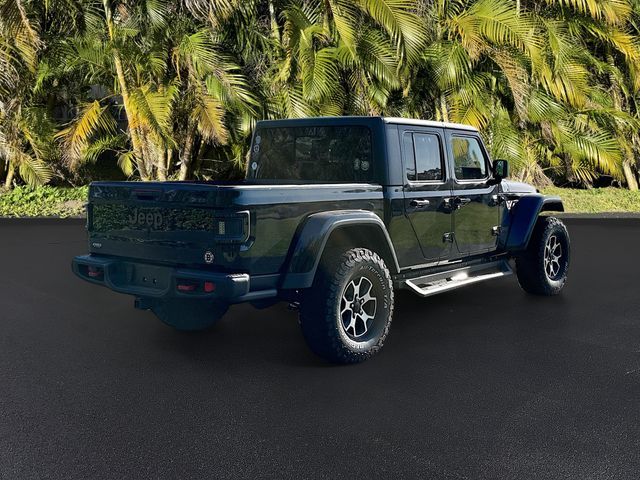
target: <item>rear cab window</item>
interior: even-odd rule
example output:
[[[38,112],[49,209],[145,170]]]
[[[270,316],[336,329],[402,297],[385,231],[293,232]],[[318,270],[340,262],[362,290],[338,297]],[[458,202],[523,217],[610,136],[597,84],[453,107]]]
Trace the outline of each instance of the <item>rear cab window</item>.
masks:
[[[278,181],[301,181],[311,183],[369,183],[374,181],[374,164],[372,156],[372,136],[369,127],[357,125],[333,126],[267,127],[260,128],[256,131],[247,168],[247,179]]]

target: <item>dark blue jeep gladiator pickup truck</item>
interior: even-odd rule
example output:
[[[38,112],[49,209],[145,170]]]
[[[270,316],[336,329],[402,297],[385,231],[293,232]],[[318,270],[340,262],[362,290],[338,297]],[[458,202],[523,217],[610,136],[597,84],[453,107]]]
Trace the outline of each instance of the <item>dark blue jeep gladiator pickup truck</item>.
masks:
[[[135,307],[152,310],[163,322],[179,330],[199,330],[212,326],[233,303],[247,302],[261,308],[283,300],[299,307],[302,332],[310,348],[324,359],[342,364],[363,361],[380,350],[391,326],[395,289],[407,289],[425,297],[466,285],[511,274],[513,264],[521,287],[530,294],[557,295],[565,284],[569,262],[569,235],[559,219],[539,213],[564,210],[560,198],[543,196],[531,186],[506,180],[509,165],[503,160],[491,160],[477,130],[464,125],[395,118],[367,117],[329,117],[258,122],[254,133],[245,180],[234,184],[207,182],[95,182],[90,185],[88,211],[89,254],[73,258],[73,271],[82,279],[135,297]]]

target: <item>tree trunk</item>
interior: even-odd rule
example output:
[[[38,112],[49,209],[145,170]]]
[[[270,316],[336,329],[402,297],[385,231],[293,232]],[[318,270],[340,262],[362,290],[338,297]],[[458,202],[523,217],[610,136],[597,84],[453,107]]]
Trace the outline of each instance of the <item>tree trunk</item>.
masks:
[[[563,164],[565,172],[565,180],[570,183],[575,183],[576,181],[576,177],[574,173],[573,166],[571,160],[567,155],[563,154],[561,157]]]
[[[166,152],[165,165],[165,170],[168,176],[171,174],[172,165],[173,161],[173,149],[169,148]]]
[[[194,165],[193,166],[193,172],[199,172],[201,168],[202,162],[206,148],[206,143],[205,141],[201,139],[198,149]]]
[[[124,72],[118,51],[114,51],[114,62],[116,69],[119,84],[122,96],[124,109],[127,116],[129,131],[134,154],[136,158],[138,167],[142,180],[149,180],[149,173],[146,167],[145,159],[141,142],[136,128],[131,126],[134,121],[134,113],[132,112],[128,88],[127,87]]]
[[[187,135],[186,135],[184,148],[182,152],[181,158],[181,162],[179,174],[179,180],[184,181],[189,177],[193,153],[193,146],[195,139],[196,129],[196,125],[188,125]]]
[[[442,119],[443,122],[449,122],[448,108],[446,103],[446,99],[444,94],[440,94],[440,107]]]
[[[12,188],[12,186],[15,170],[14,166],[10,163],[8,165],[8,169],[7,174],[4,185],[7,190]]]
[[[159,160],[156,167],[157,173],[157,179],[160,181],[166,181],[167,179],[167,174],[165,166],[165,158],[164,154],[159,156]]]
[[[153,180],[157,178],[155,174],[155,163],[154,161],[155,145],[152,139],[149,134],[148,129],[144,128],[143,130],[142,128],[138,130],[138,139],[145,139],[141,141],[141,148],[144,159],[144,167],[146,174],[147,180]]]
[[[274,6],[273,1],[269,1],[268,4],[270,20],[271,36],[280,43],[281,42],[280,33],[276,17],[275,7]]]
[[[636,191],[638,190],[638,182],[632,167],[634,160],[631,147],[622,149],[625,158],[623,159],[622,166],[624,176],[629,190]],[[612,88],[614,107],[620,111],[626,111],[623,107],[623,92],[617,80],[613,74],[609,74],[609,78]],[[615,67],[615,63],[612,53],[607,53],[607,61],[611,67]],[[625,137],[624,127],[620,127],[619,129],[618,136]],[[632,145],[633,143],[633,137],[631,137]]]
[[[630,164],[626,160],[623,164],[623,171],[627,185],[629,190],[634,191],[638,191],[639,187],[637,179]]]
[[[157,176],[158,181],[166,181],[167,179],[166,157],[167,151],[159,145],[154,145],[154,154]]]
[[[134,114],[131,108],[130,97],[120,53],[117,48],[113,48],[113,58],[117,76],[118,83],[120,88],[123,101],[123,105],[127,116],[129,132],[131,139],[133,150],[142,180],[148,180],[148,173],[145,168],[140,166],[144,163],[144,157],[141,142],[135,127]],[[103,3],[110,41],[114,42],[114,31],[113,27],[111,9],[109,5],[109,0],[103,0]],[[132,129],[132,122],[134,126]]]
[[[134,129],[130,129],[137,137],[139,141],[139,147],[141,154],[140,160],[138,163],[138,168],[140,176],[143,181],[149,181],[153,180],[153,164],[149,161],[150,157],[147,147],[147,142],[142,140],[144,137],[146,140],[146,135],[144,131],[141,127],[137,127]]]

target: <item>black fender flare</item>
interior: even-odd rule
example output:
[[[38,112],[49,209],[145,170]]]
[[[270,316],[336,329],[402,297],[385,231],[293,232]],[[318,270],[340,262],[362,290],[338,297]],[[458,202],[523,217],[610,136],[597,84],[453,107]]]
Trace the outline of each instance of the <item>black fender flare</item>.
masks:
[[[400,269],[394,248],[384,222],[375,213],[365,210],[336,210],[312,214],[308,216],[294,237],[285,265],[284,273],[280,288],[287,289],[307,288],[312,285],[318,266],[328,240],[333,232],[340,228],[357,225],[373,226],[380,232],[381,240],[385,242],[393,263],[388,267],[396,272]]]
[[[503,230],[505,226],[508,234],[501,238],[500,244],[501,249],[512,252],[522,251],[527,247],[540,212],[547,211],[555,211],[564,212],[564,207],[560,197],[554,196],[547,196],[537,193],[522,195],[505,217],[506,222],[503,223]]]

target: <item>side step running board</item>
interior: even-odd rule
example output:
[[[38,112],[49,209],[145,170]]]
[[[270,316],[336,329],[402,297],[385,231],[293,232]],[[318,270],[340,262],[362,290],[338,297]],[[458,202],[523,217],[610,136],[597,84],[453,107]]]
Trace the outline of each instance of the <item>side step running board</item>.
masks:
[[[404,285],[419,295],[425,297],[433,295],[451,290],[482,281],[504,276],[511,275],[513,272],[507,260],[500,260],[498,261],[432,274],[404,281]]]

